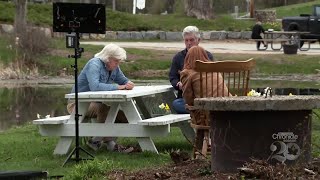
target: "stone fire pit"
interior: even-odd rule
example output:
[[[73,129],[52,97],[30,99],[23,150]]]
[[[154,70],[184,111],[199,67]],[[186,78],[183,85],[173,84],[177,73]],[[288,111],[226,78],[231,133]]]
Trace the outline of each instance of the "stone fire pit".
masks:
[[[242,166],[245,162],[249,162],[251,158],[268,160],[271,163],[284,163],[288,165],[299,163],[307,162],[311,160],[311,121],[312,109],[320,108],[320,96],[294,96],[255,97],[242,96],[236,97],[201,98],[195,99],[195,106],[201,109],[209,110],[211,115],[211,142],[212,156],[211,167],[212,171],[232,172],[237,171],[237,168]]]

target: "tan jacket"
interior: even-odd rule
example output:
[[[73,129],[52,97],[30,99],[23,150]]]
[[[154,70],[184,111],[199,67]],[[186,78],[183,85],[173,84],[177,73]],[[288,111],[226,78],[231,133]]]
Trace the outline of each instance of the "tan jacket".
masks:
[[[182,84],[183,97],[186,102],[186,104],[191,105],[195,104],[194,103],[194,99],[196,98],[200,98],[200,76],[199,72],[197,72],[191,69],[184,69],[180,74],[180,80]],[[205,87],[207,87],[203,89],[203,96],[206,97],[217,97],[217,92],[219,86],[219,90],[218,95],[222,97],[222,91],[224,91],[223,96],[228,96],[228,89],[224,83],[223,85],[223,79],[220,73],[218,77],[219,79],[219,84],[217,88],[217,74],[213,72],[213,75],[208,75],[207,78],[208,86],[205,85],[206,81],[203,81],[203,87]],[[203,80],[205,80],[206,76],[203,76]]]

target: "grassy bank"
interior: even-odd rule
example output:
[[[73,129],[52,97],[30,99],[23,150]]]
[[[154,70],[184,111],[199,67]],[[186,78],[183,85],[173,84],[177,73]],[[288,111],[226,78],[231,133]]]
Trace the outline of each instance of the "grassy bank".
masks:
[[[118,31],[141,31],[152,30],[175,31],[180,31],[186,26],[192,24],[197,26],[203,30],[235,30],[239,31],[248,29],[253,25],[253,21],[239,21],[235,20],[228,15],[220,15],[214,20],[198,20],[198,19],[179,14],[157,15],[151,15],[137,14],[135,15],[112,10],[107,8],[106,13],[107,22],[106,25],[107,30]],[[48,4],[34,4],[28,3],[28,12],[27,16],[28,22],[33,24],[42,26],[51,27],[52,25],[52,5]],[[14,18],[14,4],[11,2],[6,2],[0,1],[0,22],[5,23],[13,24]]]
[[[107,21],[107,25],[106,23],[107,30],[118,31],[141,31],[152,30],[175,31],[181,31],[186,26],[191,24],[198,26],[201,30],[208,31],[215,30],[238,31],[245,31],[250,30],[254,23],[254,21],[248,20],[236,20],[232,18],[230,14],[216,14],[216,18],[211,20],[200,20],[177,13],[176,14],[160,15],[150,15],[138,14],[134,15],[129,13],[125,13],[117,11],[112,11],[111,9],[107,9],[106,13]],[[36,25],[48,27],[52,26],[52,4],[36,4],[28,3],[27,19],[29,23]],[[316,0],[316,1],[274,8],[271,9],[276,10],[277,18],[279,19],[286,16],[297,16],[300,14],[312,14],[312,5],[316,4],[320,4],[320,0]],[[0,1],[0,22],[3,23],[13,24],[15,13],[14,3],[10,2]],[[265,24],[266,29],[271,28],[277,30],[281,30],[281,24],[279,23]]]
[[[100,179],[108,171],[116,169],[121,169],[127,171],[133,171],[139,169],[154,167],[158,167],[172,162],[168,152],[179,149],[184,151],[191,152],[192,147],[177,128],[172,128],[170,135],[164,138],[155,138],[155,143],[160,153],[159,155],[147,152],[140,153],[126,154],[112,152],[108,152],[105,150],[101,150],[96,153],[92,152],[95,156],[94,161],[82,161],[77,165],[71,161],[68,162],[65,167],[61,167],[67,156],[57,156],[51,155],[54,149],[58,139],[54,137],[43,137],[39,134],[38,129],[35,125],[30,124],[20,127],[15,127],[0,134],[0,170],[43,170],[48,171],[50,176],[64,175],[70,177],[68,179],[90,179],[85,177],[97,176],[92,179]],[[313,157],[319,157],[320,153],[320,146],[319,142],[320,138],[320,116],[313,114],[312,139],[312,153]],[[130,138],[119,138],[118,142],[125,145],[129,145],[133,146],[137,144],[137,140]],[[85,155],[81,154],[81,157],[86,157]],[[318,115],[320,111],[316,111]],[[81,146],[85,148],[87,146]]]

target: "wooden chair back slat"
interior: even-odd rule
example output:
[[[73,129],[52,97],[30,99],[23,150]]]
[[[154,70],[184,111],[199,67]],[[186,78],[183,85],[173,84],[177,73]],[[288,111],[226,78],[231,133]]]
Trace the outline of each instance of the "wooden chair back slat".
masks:
[[[210,97],[229,96],[230,92],[232,95],[245,96],[249,90],[250,71],[255,67],[256,62],[252,58],[245,61],[240,61],[230,60],[211,62],[203,62],[199,60],[196,61],[195,68],[196,71],[200,72],[200,97]],[[216,92],[215,94],[209,92],[214,92],[214,86],[217,87],[221,86]],[[226,85],[228,94],[225,93],[225,88],[224,84]],[[220,75],[223,78],[219,78]],[[215,80],[216,78],[216,82],[212,82]],[[207,78],[211,76],[212,78]],[[217,77],[213,78],[215,76]]]
[[[203,92],[203,86],[200,86],[200,97],[204,97]],[[202,78],[204,73],[200,72],[200,84],[203,84],[203,78]]]

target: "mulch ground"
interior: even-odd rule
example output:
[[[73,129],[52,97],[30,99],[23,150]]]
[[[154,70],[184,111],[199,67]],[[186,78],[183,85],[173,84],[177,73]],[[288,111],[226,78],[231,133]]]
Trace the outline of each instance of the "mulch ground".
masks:
[[[280,179],[278,180],[287,179],[320,179],[320,160],[314,159],[311,163],[307,164],[301,164],[289,167],[284,164],[270,165],[266,161],[258,160],[252,160],[252,162],[246,164],[242,167],[235,173],[227,173],[211,172],[210,167],[210,162],[206,160],[200,160],[188,160],[171,164],[166,166],[155,168],[149,169],[145,169],[133,172],[128,172],[120,170],[115,170],[109,173],[107,176],[109,179],[120,180],[135,180],[158,179],[163,179],[178,180],[185,179],[202,180],[213,179],[222,180],[229,179],[233,180],[244,179]]]

